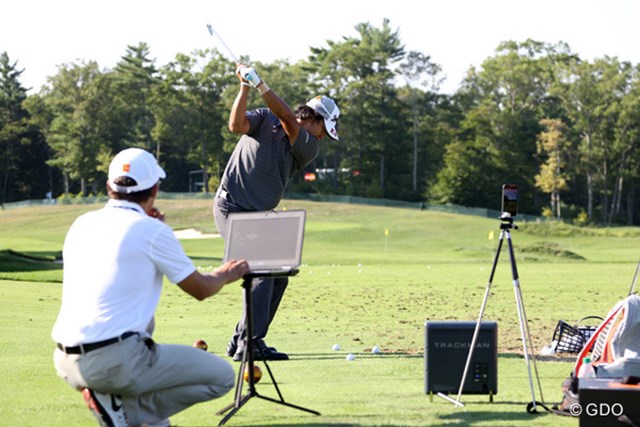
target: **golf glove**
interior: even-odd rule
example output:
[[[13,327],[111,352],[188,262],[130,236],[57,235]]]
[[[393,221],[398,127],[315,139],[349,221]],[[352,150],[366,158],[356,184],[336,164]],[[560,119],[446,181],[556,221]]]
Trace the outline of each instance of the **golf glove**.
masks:
[[[253,67],[240,67],[239,72],[240,76],[249,83],[252,87],[256,87],[260,84],[261,80],[256,71]]]

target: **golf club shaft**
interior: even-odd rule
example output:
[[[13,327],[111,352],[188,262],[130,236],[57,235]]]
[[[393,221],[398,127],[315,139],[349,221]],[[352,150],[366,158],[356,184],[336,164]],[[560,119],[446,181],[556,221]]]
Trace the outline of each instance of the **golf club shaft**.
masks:
[[[227,44],[224,41],[221,37],[213,28],[211,24],[207,24],[207,27],[211,35],[217,37],[217,38],[225,48],[227,50],[231,57],[235,62],[235,63],[239,63],[239,61]]]

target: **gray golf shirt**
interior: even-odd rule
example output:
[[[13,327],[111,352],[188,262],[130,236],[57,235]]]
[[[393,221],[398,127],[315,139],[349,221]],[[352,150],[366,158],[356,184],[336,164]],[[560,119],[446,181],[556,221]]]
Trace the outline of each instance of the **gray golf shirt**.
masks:
[[[228,192],[232,203],[247,211],[263,211],[275,209],[284,193],[290,177],[304,168],[318,155],[319,141],[302,127],[295,142],[292,146],[278,118],[267,107],[246,112],[250,125],[249,131],[241,137],[233,152],[225,169],[221,184],[222,188]]]

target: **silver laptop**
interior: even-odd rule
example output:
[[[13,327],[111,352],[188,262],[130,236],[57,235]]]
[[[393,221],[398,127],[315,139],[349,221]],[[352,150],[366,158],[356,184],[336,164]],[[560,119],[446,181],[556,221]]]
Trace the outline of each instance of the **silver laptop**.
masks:
[[[294,272],[301,263],[302,248],[306,215],[306,210],[289,210],[283,211],[248,212],[229,213],[227,233],[225,240],[225,247],[224,262],[234,259],[244,259],[248,261],[251,274],[285,275]]]

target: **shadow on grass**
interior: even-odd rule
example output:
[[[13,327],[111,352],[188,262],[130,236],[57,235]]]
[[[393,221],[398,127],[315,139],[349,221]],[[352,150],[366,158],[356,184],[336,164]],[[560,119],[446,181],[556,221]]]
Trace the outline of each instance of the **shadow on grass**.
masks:
[[[501,411],[493,411],[489,410],[464,412],[458,411],[448,414],[440,415],[437,417],[447,422],[446,425],[451,425],[450,422],[458,423],[465,426],[484,425],[492,421],[506,421],[511,422],[513,426],[527,424],[539,417],[553,415],[547,412],[541,412],[533,414],[526,413],[526,404],[519,402],[517,404],[522,405],[522,411],[507,412]]]
[[[218,257],[214,257],[196,256],[190,256],[188,257],[194,261],[211,261],[222,262],[222,258]]]
[[[362,424],[348,423],[307,423],[301,424],[298,422],[295,423],[279,423],[265,424],[261,427],[291,427],[295,426],[314,427],[324,427],[328,426],[335,427],[358,427]],[[390,427],[401,427],[403,426],[397,425],[384,425]]]
[[[45,282],[58,283],[62,282],[62,272],[61,251],[23,252],[17,252],[9,249],[7,250],[0,250],[0,280]]]
[[[41,271],[62,270],[61,255],[61,251],[26,252],[17,252],[10,249],[0,251],[0,272],[30,272]]]
[[[377,359],[400,358],[417,358],[422,359],[424,354],[418,353],[394,352],[386,352],[374,354],[374,353],[354,352],[352,353],[356,358],[369,359]],[[334,353],[289,353],[290,356],[296,360],[343,360],[348,355],[343,352],[336,352]]]
[[[332,423],[328,422],[324,423],[305,423],[296,422],[292,423],[279,423],[261,424],[261,427],[321,427],[359,427],[366,424],[346,423]],[[386,427],[405,427],[404,425],[396,424],[385,424]],[[185,426],[181,426],[172,424],[173,427],[187,427]],[[233,426],[233,419],[230,420],[229,425]],[[197,426],[190,426],[188,427],[199,427]]]
[[[537,417],[551,415],[547,413],[541,414],[529,414],[524,411],[521,413],[512,412],[508,413],[488,411],[478,411],[474,412],[458,412],[451,414],[439,416],[443,423],[433,422],[429,422],[429,426],[434,427],[446,426],[448,427],[485,425],[491,421],[506,421],[511,422],[515,426],[525,423],[529,423]],[[288,423],[276,423],[260,424],[261,427],[358,427],[372,425],[369,423],[361,423],[324,422],[320,423],[316,422],[306,422],[302,423],[299,421]],[[385,427],[407,427],[407,424],[384,424]],[[230,420],[230,425],[234,422]]]
[[[577,355],[573,355],[565,353],[554,355],[535,355],[536,361],[547,362],[572,362],[576,361]],[[511,359],[524,359],[524,355],[520,353],[500,353],[498,358]]]
[[[20,252],[10,249],[0,250],[0,279],[17,280],[22,280],[19,273],[30,273],[60,271],[63,269],[62,256],[62,251],[30,251]],[[195,262],[208,262],[216,265],[222,263],[222,258],[216,257],[195,256],[190,258]],[[24,280],[31,280],[34,278],[30,277]]]
[[[424,356],[422,352],[384,352],[375,354],[367,352],[352,352],[356,358],[373,358],[377,359],[384,358],[399,358],[422,359]],[[329,360],[344,359],[348,355],[344,352],[332,352],[330,353],[289,353],[298,360]],[[570,355],[566,356],[555,355],[549,356],[542,356],[536,355],[536,361],[543,362],[572,362],[576,360],[575,356]],[[501,353],[497,356],[501,359],[524,359],[524,355],[517,353]]]

